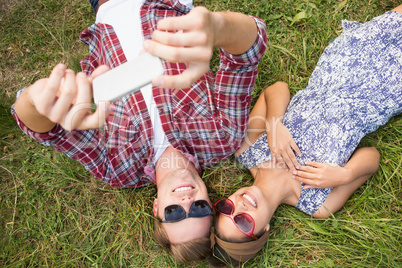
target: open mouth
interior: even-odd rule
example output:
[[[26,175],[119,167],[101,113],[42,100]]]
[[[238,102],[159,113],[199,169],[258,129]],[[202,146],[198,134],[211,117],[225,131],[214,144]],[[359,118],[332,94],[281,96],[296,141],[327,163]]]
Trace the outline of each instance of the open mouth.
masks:
[[[254,198],[249,194],[245,194],[247,193],[243,194],[243,196],[253,207],[257,208],[257,203],[255,199],[254,201]]]
[[[194,189],[194,187],[189,185],[185,185],[187,186],[181,186],[177,187],[172,191],[175,192],[181,192],[190,191]]]

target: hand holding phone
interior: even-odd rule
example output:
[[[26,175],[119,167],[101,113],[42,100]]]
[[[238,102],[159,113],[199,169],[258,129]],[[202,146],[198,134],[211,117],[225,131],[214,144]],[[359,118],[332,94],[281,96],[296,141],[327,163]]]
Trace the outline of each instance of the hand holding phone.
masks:
[[[103,101],[115,101],[120,99],[126,95],[137,91],[151,82],[153,78],[163,74],[164,71],[162,63],[159,58],[148,53],[143,53],[135,59],[124,63],[93,79],[93,91],[94,101],[96,105]]]

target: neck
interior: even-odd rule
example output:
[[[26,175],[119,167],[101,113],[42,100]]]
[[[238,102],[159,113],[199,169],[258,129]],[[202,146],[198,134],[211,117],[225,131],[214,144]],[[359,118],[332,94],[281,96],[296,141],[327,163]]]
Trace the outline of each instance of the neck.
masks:
[[[191,171],[197,174],[198,173],[193,163],[186,158],[181,152],[175,149],[170,145],[163,153],[160,157],[156,163],[155,167],[156,185],[158,186],[163,179],[173,172],[179,170],[186,169]]]
[[[271,206],[269,208],[272,213],[272,215],[280,204],[286,204],[295,206],[300,195],[296,193],[301,189],[299,182],[293,179],[292,174],[280,168],[266,169],[268,168],[258,168],[252,172],[255,178],[253,185],[259,187]]]

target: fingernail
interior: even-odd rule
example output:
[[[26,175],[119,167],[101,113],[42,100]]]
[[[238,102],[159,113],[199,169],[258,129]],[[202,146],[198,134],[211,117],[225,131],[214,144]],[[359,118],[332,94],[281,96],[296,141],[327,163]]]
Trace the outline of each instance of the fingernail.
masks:
[[[293,172],[294,175],[297,175],[297,171],[295,169]]]
[[[57,68],[64,70],[65,69],[65,65],[61,63],[60,62],[57,66]]]
[[[77,73],[77,77],[84,78],[87,76],[82,72],[78,72],[80,73]]]
[[[301,166],[296,166],[297,171],[300,167]]]

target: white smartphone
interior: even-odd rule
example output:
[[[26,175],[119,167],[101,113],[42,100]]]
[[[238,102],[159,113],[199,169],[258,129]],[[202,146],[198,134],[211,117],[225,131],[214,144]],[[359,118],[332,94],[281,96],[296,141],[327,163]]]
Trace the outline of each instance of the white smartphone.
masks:
[[[164,73],[162,62],[159,58],[148,53],[143,53],[133,60],[126,62],[116,67],[97,77],[93,81],[93,95],[95,104],[98,105],[100,101],[115,101],[130,93],[140,90],[140,88],[150,83],[154,77],[161,75]]]

